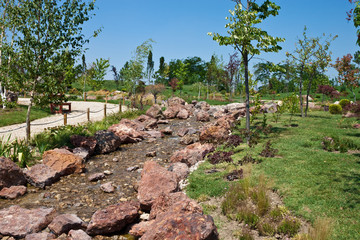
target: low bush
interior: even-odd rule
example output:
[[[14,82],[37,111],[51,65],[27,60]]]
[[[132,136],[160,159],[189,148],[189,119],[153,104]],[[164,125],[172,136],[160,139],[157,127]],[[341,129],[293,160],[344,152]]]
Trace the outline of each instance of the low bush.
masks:
[[[265,158],[275,157],[275,156],[278,151],[277,149],[272,148],[271,143],[271,141],[267,141],[265,145],[263,150],[261,151],[260,156],[267,157]]]
[[[297,234],[300,229],[301,225],[300,221],[297,219],[292,217],[286,216],[281,222],[277,229],[278,233],[280,234],[284,234],[289,236],[292,237],[296,234]]]
[[[329,112],[332,114],[341,114],[342,112],[342,107],[338,104],[331,104],[329,107]]]
[[[343,99],[339,101],[339,105],[343,108],[350,104],[351,103],[350,100],[346,99]]]
[[[233,159],[231,157],[233,154],[233,152],[228,152],[220,151],[213,153],[209,155],[208,154],[208,159],[211,164],[216,164],[224,162],[233,162]]]

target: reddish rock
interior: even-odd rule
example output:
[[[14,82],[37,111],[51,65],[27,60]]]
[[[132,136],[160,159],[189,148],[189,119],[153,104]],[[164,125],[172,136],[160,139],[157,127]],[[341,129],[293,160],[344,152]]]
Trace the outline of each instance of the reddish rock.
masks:
[[[218,235],[216,227],[213,220],[211,216],[207,215],[203,215],[199,213],[180,213],[166,212],[156,219],[150,226],[150,230],[145,232],[141,239],[142,240],[156,240],[175,239],[198,240],[219,240]]]
[[[121,143],[121,139],[112,132],[101,130],[99,131],[97,131],[94,136],[97,141],[96,150],[97,153],[102,154],[112,152],[116,150],[120,147]]]
[[[200,205],[195,201],[186,196],[187,195],[182,192],[175,192],[177,193],[172,193],[165,195],[166,194],[161,195],[155,200],[151,209],[150,215],[149,217],[150,219],[154,219],[161,214],[166,213],[164,212],[183,213],[198,213],[203,214],[202,209]]]
[[[185,109],[183,108],[182,110],[181,108],[176,117],[180,119],[188,119],[190,115],[189,116],[189,112]]]
[[[36,187],[43,188],[45,188],[45,186],[49,186],[56,182],[60,179],[60,174],[56,171],[47,165],[43,164],[36,164],[29,169],[25,169],[24,172],[26,178],[28,182],[32,185]]]
[[[161,117],[161,107],[159,105],[155,104],[153,106],[149,108],[146,112],[146,115],[151,117],[153,118],[157,118]]]
[[[144,165],[143,169],[141,173],[141,179],[139,183],[138,194],[138,198],[140,202],[142,209],[148,210],[151,206],[155,199],[162,194],[166,194],[177,191],[178,187],[177,176],[175,173],[168,171],[155,162],[153,161],[147,161]]]
[[[214,124],[215,126],[219,126],[227,130],[229,130],[234,126],[235,118],[236,117],[230,116],[226,116],[222,117],[216,120]]]
[[[189,130],[189,128],[181,128],[177,131],[177,135],[181,137],[185,136],[188,132]]]
[[[212,144],[207,144],[195,143],[188,146],[182,150],[176,151],[171,157],[170,162],[181,162],[186,163],[189,167],[193,165],[199,161],[203,160],[204,156],[208,153],[214,150]]]
[[[151,230],[152,223],[155,221],[153,220],[149,221],[144,221],[139,223],[132,226],[129,232],[132,235],[136,237],[141,237],[146,231]]]
[[[201,110],[206,111],[210,110],[210,106],[207,102],[203,101],[199,101],[201,102],[197,102],[195,106],[196,109],[200,109]]]
[[[106,177],[104,173],[93,173],[95,174],[91,174],[88,178],[89,181],[97,181],[105,178]]]
[[[122,120],[121,118],[120,124],[126,125],[127,127],[135,129],[135,130],[140,132],[145,130],[143,125],[138,122],[133,121],[125,118],[123,118]]]
[[[135,121],[136,122],[140,125],[142,125],[145,130],[149,130],[152,129],[157,128],[157,119],[150,117],[146,115],[142,115],[138,117]]]
[[[61,234],[65,233],[67,234],[70,230],[85,229],[86,229],[86,225],[79,217],[74,214],[61,214],[53,219],[53,220],[48,226],[49,229],[57,235],[61,235]]]
[[[190,172],[189,168],[185,163],[179,162],[175,162],[177,163],[173,163],[169,166],[168,171],[174,172],[177,176],[178,183],[181,180],[186,179]]]
[[[195,113],[196,119],[197,121],[206,122],[210,121],[210,117],[208,113],[202,110],[199,111]]]
[[[172,131],[173,132],[171,128],[170,127],[166,127],[166,128],[161,130],[161,134],[162,133],[165,135],[172,135]]]
[[[100,184],[100,189],[106,193],[112,193],[116,190],[115,189],[112,182],[107,182],[109,183],[105,183],[101,185]]]
[[[85,167],[84,161],[81,157],[77,156],[69,151],[64,149],[53,149],[55,150],[51,150],[44,152],[43,157],[43,163],[51,168],[55,171],[62,176],[63,176],[75,173],[81,173]]]
[[[130,224],[137,220],[139,216],[138,210],[140,209],[139,202],[134,201],[125,202],[119,203],[115,205],[111,205],[104,209],[96,211],[93,215],[89,224],[87,228],[87,233],[91,235],[109,234],[120,231],[129,224]]]
[[[13,162],[9,159],[8,158],[0,157],[0,190],[5,187],[17,186],[22,185],[26,185],[26,180],[24,175],[21,169]]]
[[[70,140],[71,144],[75,147],[80,147],[84,148],[88,151],[90,155],[94,154],[97,142],[95,138],[93,137],[88,137],[77,135],[72,135],[70,138]]]
[[[85,232],[83,230],[79,229],[80,230],[70,230],[68,235],[68,239],[66,240],[91,240],[92,238]]]
[[[355,124],[354,123],[353,128],[359,129],[360,128],[360,124]]]
[[[199,136],[200,141],[205,142],[213,142],[215,143],[224,141],[229,136],[230,132],[229,130],[223,127],[219,126],[211,125],[212,126],[205,127],[200,133],[200,138]]]
[[[23,186],[11,186],[10,188],[4,187],[0,192],[0,198],[13,199],[18,198],[16,197],[23,196],[27,191],[27,187]]]
[[[164,137],[163,133],[160,131],[153,130],[151,131],[144,131],[145,134],[146,132],[147,137],[152,138],[160,138]]]
[[[56,238],[54,234],[45,232],[41,232],[43,233],[35,233],[27,235],[26,234],[25,240],[52,240]]]
[[[183,110],[183,105],[172,105],[174,106],[169,106],[163,113],[164,117],[167,119],[171,119],[175,118],[180,111],[182,108]]]
[[[189,145],[199,141],[199,136],[200,135],[196,134],[189,135],[188,134],[186,135],[180,139],[180,144],[187,145]]]
[[[186,101],[185,103],[185,100],[178,97],[171,97],[173,98],[169,98],[167,101],[169,107],[177,105],[185,105]]]
[[[128,143],[130,142],[126,142],[125,139],[134,139],[136,143],[144,139],[144,134],[138,131],[133,128],[123,124],[119,123],[120,124],[115,124],[108,128],[108,131],[114,132],[121,140],[122,143]]]
[[[51,208],[44,208],[30,209],[32,210],[22,208],[16,205],[14,205],[8,208],[0,210],[0,234],[8,236],[12,236],[18,238],[23,238],[29,234],[38,232],[47,227],[50,222],[52,221],[56,214],[55,209]]]
[[[159,119],[157,123],[160,124],[167,124],[170,122],[168,120],[164,120],[160,119],[160,121]]]

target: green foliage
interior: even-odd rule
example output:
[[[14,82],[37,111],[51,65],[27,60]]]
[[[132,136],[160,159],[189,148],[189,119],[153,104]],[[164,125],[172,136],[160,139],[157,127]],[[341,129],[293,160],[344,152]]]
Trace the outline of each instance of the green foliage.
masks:
[[[102,87],[104,79],[107,73],[107,71],[110,66],[109,60],[107,59],[99,58],[101,59],[96,59],[96,60],[92,65],[89,71],[89,79],[87,83],[93,90],[100,90]]]
[[[340,114],[342,113],[342,109],[341,105],[337,104],[331,104],[329,107],[329,112],[332,114]]]
[[[296,234],[297,234],[300,228],[301,224],[299,220],[295,218],[289,217],[285,217],[280,224],[277,229],[278,232],[282,234],[285,234],[291,237],[292,237]]]
[[[349,106],[351,102],[349,101],[351,100],[346,99],[342,99],[339,101],[339,105],[343,108],[347,106],[348,104]]]

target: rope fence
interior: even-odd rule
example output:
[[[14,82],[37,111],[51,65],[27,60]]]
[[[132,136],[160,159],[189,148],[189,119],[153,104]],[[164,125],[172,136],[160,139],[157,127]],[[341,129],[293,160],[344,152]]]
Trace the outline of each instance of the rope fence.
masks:
[[[90,121],[90,114],[93,114],[98,113],[103,111],[104,113],[104,118],[105,118],[107,114],[107,110],[112,110],[118,108],[120,113],[121,111],[122,113],[122,105],[120,100],[119,106],[115,106],[111,108],[108,108],[105,103],[103,109],[101,109],[97,111],[90,111],[90,108],[87,108],[87,111],[75,116],[69,116],[65,113],[62,118],[50,122],[40,123],[31,123],[30,126],[42,126],[56,123],[62,121],[64,122],[64,125],[67,125],[67,120],[77,118],[82,116],[87,115],[87,121]],[[25,128],[26,128],[26,123],[23,123],[25,124],[16,128],[2,131],[0,131],[0,135],[1,134],[7,133],[15,131]]]

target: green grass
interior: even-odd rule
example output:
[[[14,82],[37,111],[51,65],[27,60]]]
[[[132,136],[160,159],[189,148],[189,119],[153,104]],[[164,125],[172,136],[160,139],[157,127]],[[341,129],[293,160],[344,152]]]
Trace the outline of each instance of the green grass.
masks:
[[[354,119],[342,120],[340,116],[322,112],[312,112],[308,118],[294,117],[298,127],[283,129],[276,138],[273,146],[279,150],[280,158],[274,158],[264,161],[260,164],[255,166],[254,171],[255,175],[262,173],[274,180],[274,186],[280,193],[286,206],[297,214],[302,216],[309,220],[313,221],[318,217],[331,218],[334,223],[333,239],[360,239],[360,233],[360,152],[349,153],[327,152],[322,149],[321,143],[323,136],[335,136],[350,140],[360,147],[360,133],[352,128],[347,128],[353,124]],[[275,125],[279,129],[283,128],[282,123]]]
[[[7,109],[0,109],[0,127],[27,122],[26,121],[27,106],[23,105],[19,105],[15,108]],[[31,110],[31,120],[33,120],[46,117],[50,115],[51,115],[50,110],[49,108],[43,108],[35,106],[33,106]]]

